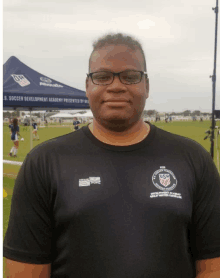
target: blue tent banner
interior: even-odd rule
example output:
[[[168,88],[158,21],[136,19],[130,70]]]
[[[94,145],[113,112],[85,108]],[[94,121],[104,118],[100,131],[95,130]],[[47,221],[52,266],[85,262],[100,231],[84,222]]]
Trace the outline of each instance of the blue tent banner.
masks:
[[[69,86],[43,75],[32,69],[13,56],[8,59],[8,60],[3,67],[3,109],[9,109],[13,108],[18,109],[25,109],[39,110],[43,108],[76,109],[89,109],[89,103],[85,92],[83,91]]]
[[[69,108],[70,104],[72,108],[82,108],[82,110],[86,106],[88,106],[88,101],[89,100],[85,99],[76,98],[64,97],[65,98],[53,96],[55,97],[45,97],[45,95],[42,95],[38,94],[38,96],[36,96],[25,94],[27,95],[16,93],[4,93],[3,100],[3,106],[16,107],[28,106],[33,108],[35,107],[56,108],[62,106],[62,108]],[[29,105],[25,105],[26,102]]]

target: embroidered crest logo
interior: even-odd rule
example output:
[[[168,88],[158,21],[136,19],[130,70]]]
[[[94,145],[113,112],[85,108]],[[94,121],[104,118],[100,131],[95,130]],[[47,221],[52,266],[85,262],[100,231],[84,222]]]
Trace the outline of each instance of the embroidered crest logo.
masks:
[[[173,172],[170,170],[166,169],[166,167],[165,166],[161,166],[159,170],[155,171],[152,176],[152,181],[155,187],[161,191],[153,192],[151,192],[150,197],[151,198],[175,198],[182,199],[182,197],[181,193],[173,192],[171,191],[176,188],[177,184],[177,179]]]
[[[23,75],[19,75],[11,74],[11,75],[13,78],[15,82],[16,82],[22,87],[28,86],[30,83],[27,78]]]
[[[160,169],[154,172],[152,177],[152,181],[156,188],[157,188],[163,191],[170,191],[177,187],[177,180],[173,172],[172,171],[167,169],[163,166],[161,166]]]
[[[161,184],[166,187],[170,185],[171,181],[170,180],[170,174],[159,174],[159,179]]]

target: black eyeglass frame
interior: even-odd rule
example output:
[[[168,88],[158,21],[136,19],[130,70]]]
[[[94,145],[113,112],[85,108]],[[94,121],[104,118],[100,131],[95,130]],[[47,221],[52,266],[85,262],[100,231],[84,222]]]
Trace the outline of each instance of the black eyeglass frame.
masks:
[[[93,84],[102,86],[102,85],[104,86],[112,84],[114,80],[115,76],[118,76],[121,83],[127,85],[131,85],[140,83],[142,80],[144,74],[148,79],[148,75],[147,72],[134,70],[124,70],[126,71],[122,71],[115,73],[116,72],[106,71],[102,71],[94,72],[87,74],[88,79],[90,76],[91,78],[91,79],[93,83]],[[120,74],[124,72],[130,72],[128,71],[133,71],[141,73],[141,77],[139,82],[135,83],[130,83],[130,84],[122,82],[121,77],[120,79]],[[92,75],[96,73],[100,73],[101,72],[107,72],[113,74],[113,78],[111,83],[107,84],[98,84],[94,83],[92,76]]]

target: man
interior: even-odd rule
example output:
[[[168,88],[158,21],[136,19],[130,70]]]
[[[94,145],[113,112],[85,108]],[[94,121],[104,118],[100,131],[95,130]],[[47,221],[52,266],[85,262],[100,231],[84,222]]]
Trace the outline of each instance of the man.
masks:
[[[94,43],[94,49],[90,57],[89,70],[86,81],[86,91],[94,117],[92,124],[75,132],[44,143],[37,147],[28,154],[17,178],[14,190],[9,224],[4,243],[4,255],[7,259],[8,272],[14,277],[66,277],[157,278],[206,278],[218,278],[220,271],[220,179],[210,155],[197,143],[189,139],[163,131],[148,123],[144,123],[141,116],[149,93],[149,85],[144,54],[141,45],[129,36],[118,34],[110,34]]]
[[[33,140],[39,140],[38,130],[37,123],[38,122],[35,122],[32,124],[33,128],[33,137],[34,135]]]
[[[8,126],[11,133],[11,129],[13,125],[13,119],[10,119],[9,122],[9,126]]]
[[[73,120],[73,126],[75,131],[79,129],[80,122],[78,121],[77,117],[74,117]]]
[[[18,137],[20,134],[19,135],[19,130],[18,119],[16,118],[14,118],[11,122],[10,126],[9,124],[11,131],[11,141],[13,142],[13,146],[10,151],[9,154],[10,158],[11,157],[13,156],[14,158],[17,157],[17,154],[19,146],[19,142]]]

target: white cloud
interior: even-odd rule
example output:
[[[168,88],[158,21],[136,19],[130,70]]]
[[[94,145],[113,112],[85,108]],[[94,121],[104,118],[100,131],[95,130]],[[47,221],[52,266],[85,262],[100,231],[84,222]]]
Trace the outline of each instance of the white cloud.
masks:
[[[140,30],[141,29],[150,29],[150,28],[155,26],[156,25],[155,22],[149,19],[144,19],[146,20],[139,21],[137,24]]]

